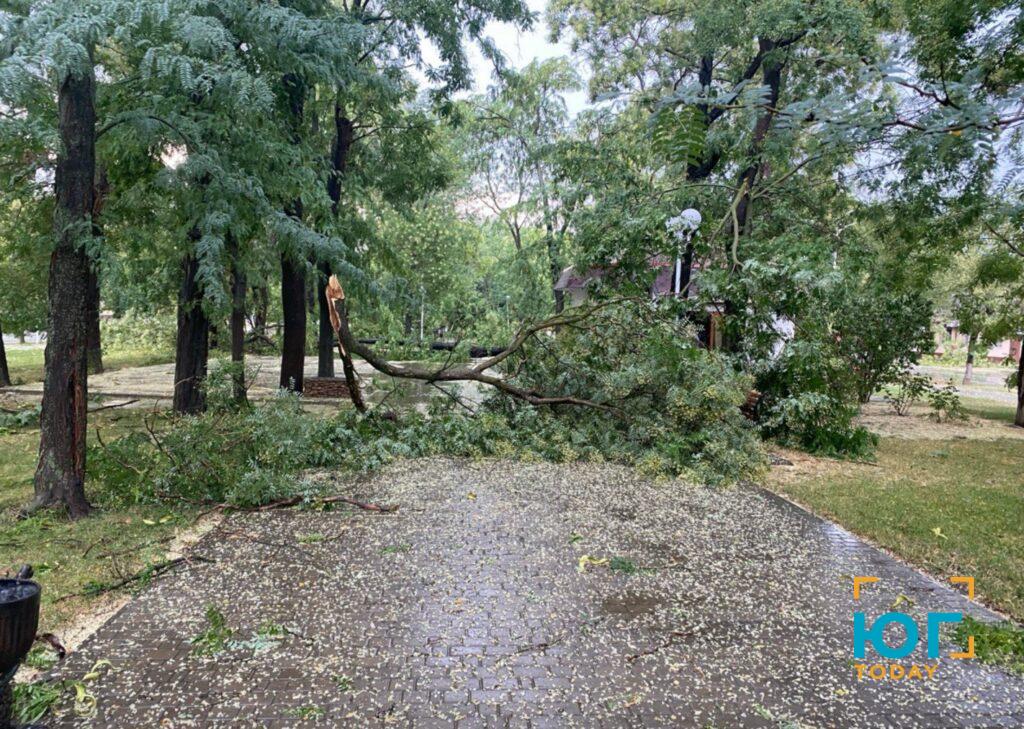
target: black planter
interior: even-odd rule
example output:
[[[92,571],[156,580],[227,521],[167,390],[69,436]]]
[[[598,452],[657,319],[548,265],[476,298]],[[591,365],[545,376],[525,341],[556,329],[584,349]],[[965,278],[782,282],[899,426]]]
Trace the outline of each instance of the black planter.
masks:
[[[5,593],[14,592],[13,598],[6,601],[0,600],[0,674],[4,674],[17,665],[29,651],[34,641],[38,625],[40,602],[40,588],[38,584],[29,580],[11,579],[0,579],[0,599]]]
[[[10,684],[18,665],[29,651],[34,641],[38,625],[41,589],[38,584],[26,579],[0,579],[0,729],[10,726],[11,699]]]

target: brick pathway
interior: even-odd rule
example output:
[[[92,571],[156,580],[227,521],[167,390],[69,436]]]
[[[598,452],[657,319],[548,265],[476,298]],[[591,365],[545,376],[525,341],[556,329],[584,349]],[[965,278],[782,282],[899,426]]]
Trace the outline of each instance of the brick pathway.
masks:
[[[758,490],[717,491],[644,481],[618,467],[435,461],[402,463],[367,481],[340,485],[346,492],[402,507],[390,516],[352,510],[275,512],[231,516],[193,550],[208,559],[160,580],[120,612],[59,669],[59,678],[80,678],[101,658],[114,664],[88,685],[98,701],[95,717],[77,719],[70,711],[51,720],[53,726],[137,727],[248,726],[548,727],[1021,726],[1024,722],[1024,682],[973,661],[940,660],[934,680],[897,683],[858,681],[852,666],[852,574],[877,575],[882,583],[866,588],[861,603],[871,616],[887,611],[900,593],[912,600],[911,613],[960,608],[984,619],[992,615],[844,532]],[[207,657],[192,655],[192,639],[206,629],[205,606],[216,605],[234,633],[223,652]]]

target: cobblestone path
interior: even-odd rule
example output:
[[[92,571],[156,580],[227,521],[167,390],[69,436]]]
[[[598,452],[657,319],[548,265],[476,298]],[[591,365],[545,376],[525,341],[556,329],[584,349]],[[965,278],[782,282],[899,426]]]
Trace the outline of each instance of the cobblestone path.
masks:
[[[348,509],[232,515],[192,550],[205,559],[155,582],[64,662],[56,676],[77,680],[103,658],[112,664],[87,685],[97,700],[95,716],[78,718],[69,710],[51,720],[53,726],[140,727],[450,726],[707,727],[1024,726],[1024,681],[973,661],[941,658],[933,680],[858,681],[852,656],[852,613],[857,608],[878,616],[897,602],[920,619],[928,610],[963,610],[983,619],[993,617],[960,594],[905,567],[836,527],[752,487],[725,491],[648,482],[619,467],[435,460],[401,463],[366,481],[338,483],[343,492],[401,507],[394,515]],[[217,631],[202,645],[192,641],[209,629],[208,605],[221,612],[232,635],[220,634],[223,650],[207,657],[194,654],[203,645],[218,648]],[[879,576],[855,604],[852,597],[852,575]],[[928,662],[920,651],[901,663]],[[943,641],[943,657],[955,648]]]

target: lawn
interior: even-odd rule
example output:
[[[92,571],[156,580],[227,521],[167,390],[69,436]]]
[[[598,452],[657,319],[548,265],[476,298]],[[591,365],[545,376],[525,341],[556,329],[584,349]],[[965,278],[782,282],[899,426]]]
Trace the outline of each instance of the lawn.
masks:
[[[1014,404],[996,402],[991,400],[967,397],[960,399],[965,410],[970,414],[974,416],[1007,423],[1012,424],[1015,416],[1016,409]]]
[[[44,349],[40,347],[25,348],[17,347],[8,347],[6,351],[12,383],[16,385],[42,381],[44,369]],[[110,370],[164,363],[173,361],[173,352],[148,349],[150,350],[121,350],[104,352],[103,361],[105,369]]]
[[[960,573],[976,577],[978,597],[1019,620],[1024,619],[1024,462],[1024,441],[1017,439],[985,440],[917,440],[882,438],[875,465],[797,458],[795,467],[774,469],[768,486],[942,578]]]
[[[90,484],[89,495],[98,509],[93,517],[72,523],[52,511],[26,519],[19,518],[19,511],[32,497],[32,479],[38,447],[38,429],[32,428],[0,433],[0,572],[15,571],[20,564],[31,563],[43,588],[40,632],[53,631],[94,602],[94,597],[79,594],[134,574],[148,563],[159,561],[177,528],[190,524],[193,514],[176,506],[173,512],[167,505],[119,507],[110,499],[104,499],[102,484]],[[90,437],[94,441],[97,428],[105,441],[140,425],[141,412],[109,411],[90,416]]]

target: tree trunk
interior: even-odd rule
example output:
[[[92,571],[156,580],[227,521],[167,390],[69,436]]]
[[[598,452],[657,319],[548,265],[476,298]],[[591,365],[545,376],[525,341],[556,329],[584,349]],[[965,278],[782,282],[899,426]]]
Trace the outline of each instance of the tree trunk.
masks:
[[[547,242],[552,289],[554,301],[554,308],[555,314],[559,314],[563,312],[564,308],[564,291],[554,287],[561,275],[561,262],[557,241],[549,225],[547,229]]]
[[[334,117],[335,131],[331,152],[331,172],[327,181],[327,190],[332,203],[332,212],[336,219],[340,209],[342,179],[346,171],[350,149],[354,139],[354,123],[346,114],[342,106],[336,102],[334,108]],[[319,318],[318,353],[318,376],[323,377],[333,377],[335,373],[334,362],[334,332],[330,317],[329,304],[326,298],[326,287],[332,272],[329,262],[321,262],[319,266],[318,286]]]
[[[1014,422],[1015,426],[1024,427],[1024,347],[1022,347],[1021,355],[1018,363],[1017,380],[1017,407]]]
[[[281,388],[302,392],[304,376],[303,372],[306,341],[306,292],[305,261],[287,251],[281,251],[281,288],[283,319],[282,353],[279,384]],[[306,85],[298,75],[289,73],[282,76],[282,84],[286,97],[292,130],[291,135],[293,144],[301,144]],[[285,213],[299,222],[303,216],[303,202],[300,197],[285,206]]]
[[[178,414],[194,414],[206,410],[206,400],[202,385],[207,373],[209,350],[209,319],[202,306],[203,293],[197,277],[199,264],[194,254],[190,254],[182,261],[182,280],[179,292],[173,409]],[[198,240],[199,232],[195,229],[189,234],[192,241]]]
[[[286,253],[281,254],[281,289],[283,317],[283,334],[280,379],[280,387],[302,393],[304,377],[303,373],[306,341],[306,315],[305,300],[306,290],[305,263],[301,261],[296,262]]]
[[[54,223],[57,245],[50,258],[48,293],[48,332],[45,353],[45,383],[40,423],[41,431],[38,464],[34,480],[34,500],[31,509],[62,503],[72,520],[87,515],[91,509],[84,492],[87,419],[87,359],[89,264],[83,237],[92,234],[90,218],[93,209],[95,164],[95,91],[92,67],[80,75],[70,74],[63,79],[58,94],[59,128],[62,150],[56,165]]]
[[[2,326],[0,326],[0,387],[8,387],[12,384],[9,372],[8,363],[3,338]]]
[[[245,359],[244,346],[246,311],[246,294],[247,286],[245,272],[241,261],[237,241],[229,232],[227,240],[229,253],[231,260],[231,289],[232,305],[230,319],[231,349],[231,360],[235,367],[233,374],[233,398],[239,405],[247,401],[245,377]]]
[[[319,308],[318,357],[318,377],[334,377],[335,373],[334,360],[334,331],[331,323],[329,305],[326,296],[326,286],[331,274],[330,265],[325,262],[321,262],[318,267],[318,274],[316,278],[316,284]]]
[[[731,227],[726,256],[734,268],[738,265],[738,245],[740,237],[749,234],[752,220],[753,189],[758,180],[766,174],[767,166],[763,159],[764,145],[773,122],[781,89],[783,62],[771,55],[780,45],[771,39],[759,38],[759,55],[762,59],[762,81],[769,91],[765,109],[755,123],[748,152],[748,163],[739,176],[737,196],[734,200]],[[745,309],[744,305],[729,298],[724,303],[724,313],[729,333],[723,344],[723,350],[736,353],[742,350],[741,338],[735,323]]]
[[[974,337],[973,333],[968,333],[966,364],[962,384],[967,385],[971,384],[973,375],[974,355],[973,351]]]

